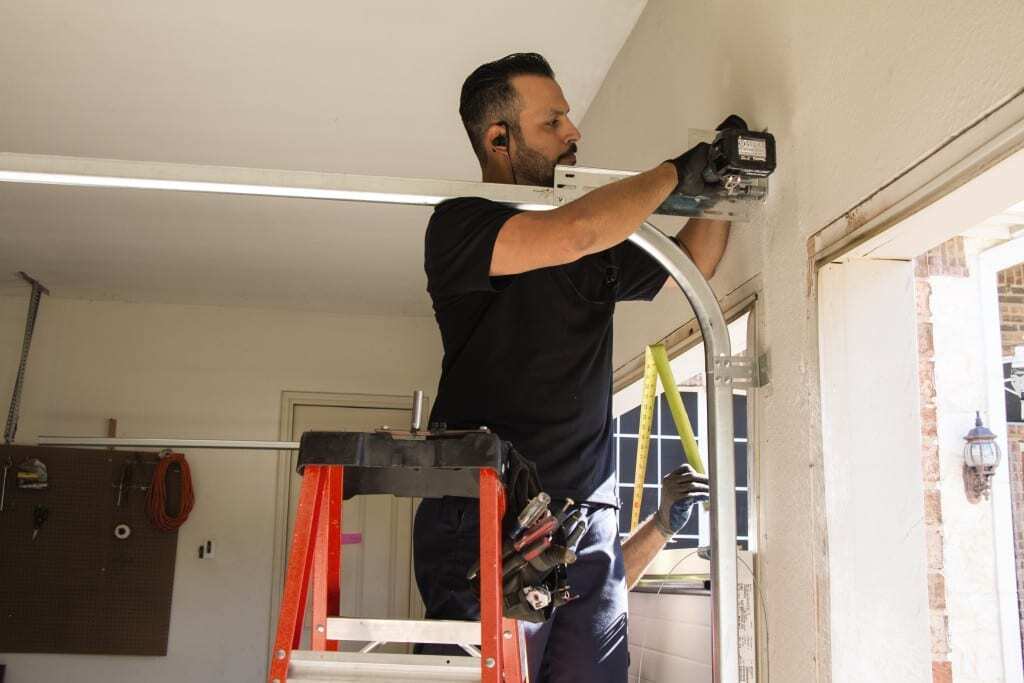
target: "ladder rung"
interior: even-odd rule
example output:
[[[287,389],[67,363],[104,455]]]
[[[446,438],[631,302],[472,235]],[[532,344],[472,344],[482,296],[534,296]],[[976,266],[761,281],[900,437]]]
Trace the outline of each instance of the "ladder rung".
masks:
[[[479,645],[481,640],[480,622],[445,620],[405,620],[346,618],[327,618],[326,636],[328,640],[446,644],[468,644]]]
[[[292,651],[287,681],[293,683],[352,683],[360,681],[387,681],[391,683],[406,683],[418,681],[444,681],[452,683],[466,681],[481,681],[480,660],[476,658],[454,656],[386,654],[378,653],[363,654],[327,651]]]

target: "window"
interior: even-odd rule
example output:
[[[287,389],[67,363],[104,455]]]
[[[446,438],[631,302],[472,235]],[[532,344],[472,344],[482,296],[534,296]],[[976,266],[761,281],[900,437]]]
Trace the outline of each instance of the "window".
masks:
[[[655,512],[660,502],[660,482],[662,477],[685,462],[684,451],[663,394],[658,396],[651,431],[651,437],[640,519],[645,519]],[[614,428],[619,494],[622,506],[619,515],[621,536],[628,536],[636,487],[635,474],[640,406],[635,407],[614,419]],[[737,522],[737,540],[742,549],[748,549],[747,419],[747,397],[744,392],[735,392],[733,403]],[[680,393],[705,463],[708,457],[706,440],[703,436],[700,417],[706,416],[706,399],[703,388],[682,388]],[[707,543],[709,527],[708,513],[700,507],[700,515],[693,515],[688,523],[667,545],[665,549],[694,548]]]
[[[658,394],[652,421],[651,436],[645,482],[634,482],[637,452],[642,379],[616,393],[613,403],[614,435],[618,489],[621,505],[619,517],[621,537],[629,536],[634,495],[638,485],[644,489],[640,518],[641,522],[656,511],[660,502],[660,482],[662,477],[685,462],[682,444],[663,393]],[[703,345],[698,345],[671,360],[672,369],[704,463],[708,463],[708,447],[705,428],[707,421],[706,393],[702,383],[704,368]],[[734,441],[736,490],[737,542],[743,550],[749,549],[748,415],[746,391],[736,390],[733,399]],[[708,512],[700,507],[687,524],[666,546],[666,550],[694,548],[709,544],[710,520]],[[744,314],[729,325],[734,355],[741,355],[745,352],[748,315]]]

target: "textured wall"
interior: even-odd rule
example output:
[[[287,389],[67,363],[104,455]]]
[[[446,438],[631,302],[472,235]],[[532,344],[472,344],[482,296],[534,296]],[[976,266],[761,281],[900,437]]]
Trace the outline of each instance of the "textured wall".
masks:
[[[212,307],[102,303],[47,298],[42,301],[28,372],[17,442],[31,445],[38,434],[106,435],[106,418],[118,418],[120,435],[278,440],[282,390],[402,394],[419,387],[434,395],[441,351],[434,323],[430,318],[398,319],[349,317]],[[180,531],[167,658],[4,654],[8,683],[56,683],[60,681],[255,681],[264,675],[271,593],[276,457],[272,452],[188,451],[196,489],[196,507]],[[0,396],[9,397],[21,344],[27,298],[0,297]],[[215,561],[199,561],[191,550],[210,537],[218,542]]]
[[[713,286],[722,295],[759,272],[762,276],[763,339],[771,355],[772,384],[760,392],[762,578],[770,605],[779,606],[771,615],[771,679],[793,683],[830,679],[826,557],[828,542],[823,518],[814,288],[808,272],[807,238],[1024,85],[1024,44],[1018,39],[1024,23],[1024,6],[1018,0],[935,4],[919,0],[899,3],[798,2],[683,2],[651,0],[582,123],[581,164],[635,169],[648,167],[687,148],[687,128],[713,128],[727,112],[740,112],[754,128],[768,127],[778,136],[780,169],[773,179],[772,195],[758,219],[736,228],[733,242]],[[656,304],[623,306],[619,319],[616,358],[621,361],[636,354],[641,344],[674,328],[688,312],[667,293]]]

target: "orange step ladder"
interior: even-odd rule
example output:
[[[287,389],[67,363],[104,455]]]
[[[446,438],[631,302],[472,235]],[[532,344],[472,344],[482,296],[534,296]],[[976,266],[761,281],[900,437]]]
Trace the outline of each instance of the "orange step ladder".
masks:
[[[506,504],[504,490],[499,474],[500,460],[479,468],[480,458],[462,467],[452,457],[448,444],[424,448],[414,444],[434,466],[401,454],[384,455],[395,462],[368,462],[367,453],[385,451],[399,441],[387,433],[310,433],[303,435],[299,467],[303,476],[268,680],[272,683],[311,681],[480,681],[484,683],[526,683],[525,646],[517,621],[503,617],[501,580],[502,522]],[[342,554],[342,511],[346,474],[355,475],[358,493],[383,493],[392,487],[397,495],[430,495],[438,489],[416,492],[416,480],[438,482],[449,472],[465,491],[468,469],[477,480],[480,505],[481,622],[341,618],[340,609]],[[372,648],[385,642],[446,643],[461,645],[472,657],[430,655],[373,653]],[[312,651],[299,650],[307,596],[312,578]],[[303,462],[303,449],[312,450],[326,441],[334,445],[319,452],[331,451],[331,456],[319,460],[341,460],[347,464]],[[339,652],[340,641],[369,641],[361,652]],[[346,444],[360,443],[358,447],[338,449],[332,437],[341,437]],[[431,443],[419,437],[420,444]]]

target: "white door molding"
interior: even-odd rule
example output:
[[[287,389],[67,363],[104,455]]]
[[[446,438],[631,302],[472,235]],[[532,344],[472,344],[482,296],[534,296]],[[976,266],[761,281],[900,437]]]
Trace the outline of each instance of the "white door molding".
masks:
[[[1024,262],[1024,238],[1017,238],[981,253],[978,258],[979,306],[982,314],[985,373],[989,428],[1001,438],[999,444],[1006,458],[1014,457],[1008,447],[1002,360],[1002,344],[997,279],[999,271]],[[1024,655],[1021,648],[1021,629],[1016,574],[1013,524],[1008,462],[997,469],[992,481],[993,532],[996,557],[995,561],[1005,681],[1009,683],[1024,683]]]
[[[271,608],[269,616],[268,642],[265,652],[270,653],[273,647],[287,562],[289,512],[295,501],[291,500],[291,476],[295,469],[298,456],[298,451],[278,451],[275,485],[273,548],[271,583]],[[279,436],[283,440],[291,440],[296,407],[305,406],[315,406],[407,410],[412,408],[413,401],[411,393],[407,395],[287,391],[282,391]],[[429,414],[429,398],[424,396],[424,414]],[[414,581],[411,587],[412,595],[418,595]]]

